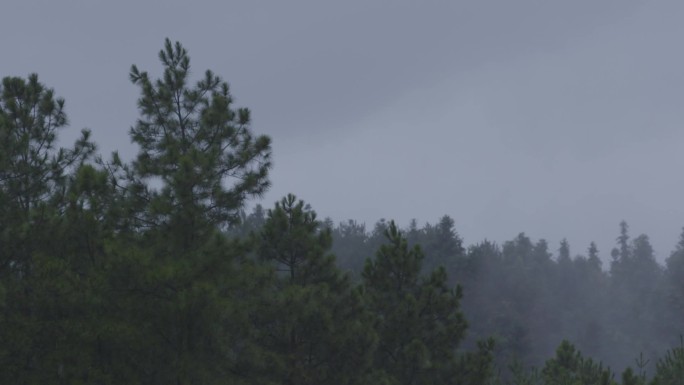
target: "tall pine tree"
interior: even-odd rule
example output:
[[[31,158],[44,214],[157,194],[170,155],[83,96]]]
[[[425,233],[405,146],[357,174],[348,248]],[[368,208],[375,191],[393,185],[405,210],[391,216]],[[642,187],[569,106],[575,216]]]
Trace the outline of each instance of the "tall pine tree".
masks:
[[[352,288],[348,276],[341,273],[335,265],[335,258],[330,252],[332,242],[331,229],[322,225],[311,208],[302,201],[290,194],[277,203],[274,209],[270,210],[259,238],[258,256],[274,268],[275,278],[268,291],[271,305],[262,308],[260,314],[255,314],[261,325],[259,342],[276,357],[270,369],[270,377],[274,383],[295,385],[316,384],[360,384],[365,382],[370,374],[370,360],[375,340],[372,327],[358,291]]]
[[[480,366],[474,364],[488,361],[459,359],[456,350],[463,339],[467,324],[460,310],[461,288],[450,289],[447,284],[447,278],[444,268],[439,268],[422,278],[420,273],[424,257],[419,245],[410,249],[406,240],[392,220],[385,233],[388,242],[379,248],[374,258],[367,261],[363,276],[364,293],[369,307],[377,319],[375,325],[379,338],[379,344],[375,356],[375,366],[384,372],[391,382],[399,384],[464,383],[466,378],[477,383],[488,375],[488,364]]]
[[[255,136],[251,130],[249,109],[234,107],[228,84],[209,70],[192,86],[190,59],[184,47],[167,39],[158,56],[164,69],[162,77],[155,80],[134,65],[130,72],[130,80],[140,88],[139,108],[140,117],[130,132],[132,141],[139,146],[139,153],[131,164],[124,164],[115,153],[111,164],[105,164],[117,186],[122,202],[124,220],[119,225],[130,234],[110,246],[111,272],[109,276],[112,287],[122,295],[112,300],[119,310],[122,339],[129,343],[127,357],[117,356],[132,373],[130,382],[151,383],[218,383],[229,378],[238,379],[250,331],[245,302],[253,293],[252,273],[258,270],[245,262],[248,246],[239,241],[227,241],[222,231],[237,220],[247,198],[261,195],[269,186],[270,140],[267,136]]]
[[[186,230],[168,239],[170,245],[178,246],[182,250],[203,241],[201,233],[216,226],[223,227],[236,220],[247,198],[262,195],[270,185],[267,177],[271,164],[270,139],[265,136],[255,136],[250,129],[251,115],[248,108],[234,108],[228,84],[208,69],[194,86],[190,85],[190,57],[180,43],[172,44],[168,38],[158,56],[164,68],[163,77],[155,81],[134,65],[130,72],[130,80],[140,87],[141,95],[138,104],[141,116],[130,132],[133,141],[141,149],[130,170],[133,185],[144,185],[139,198],[149,202],[142,224],[150,224]],[[160,180],[161,185],[157,190],[146,182]]]

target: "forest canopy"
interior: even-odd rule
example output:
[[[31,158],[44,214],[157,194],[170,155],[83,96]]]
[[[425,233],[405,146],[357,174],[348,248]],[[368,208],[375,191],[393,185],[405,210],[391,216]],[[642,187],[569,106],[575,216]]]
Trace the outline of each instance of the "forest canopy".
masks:
[[[465,246],[448,215],[420,228],[415,221],[403,230],[392,221],[379,220],[371,230],[356,221],[321,220],[310,206],[291,193],[267,209],[259,205],[249,212],[246,205],[269,189],[272,152],[270,137],[253,133],[250,109],[235,106],[228,83],[209,69],[192,81],[189,54],[181,44],[167,39],[158,56],[164,73],[156,80],[133,64],[128,79],[139,89],[138,118],[128,133],[138,152],[131,161],[100,155],[88,129],[68,149],[57,146],[59,133],[69,126],[65,101],[35,75],[3,77],[0,89],[0,363],[0,383],[35,384],[478,384],[681,384],[684,373],[684,234],[664,266],[657,264],[648,235],[630,236],[628,224],[621,221],[609,265],[603,267],[600,252],[592,242],[583,253],[573,254],[567,240],[556,248],[523,233],[501,245],[487,241]]]

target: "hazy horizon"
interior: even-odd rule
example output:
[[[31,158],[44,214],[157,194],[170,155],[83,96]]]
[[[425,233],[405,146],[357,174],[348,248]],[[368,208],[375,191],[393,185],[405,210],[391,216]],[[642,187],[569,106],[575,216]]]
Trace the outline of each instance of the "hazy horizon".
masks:
[[[359,1],[325,4],[311,1],[279,2],[95,2],[45,3],[34,1],[8,1],[1,7],[8,18],[0,26],[0,44],[4,52],[0,76],[23,76],[34,72],[65,101],[71,125],[62,142],[71,142],[83,126],[91,129],[103,155],[118,149],[127,158],[135,153],[127,135],[136,118],[137,88],[127,80],[131,63],[158,75],[161,67],[156,57],[165,37],[182,42],[189,52],[195,76],[210,68],[230,83],[237,105],[253,109],[253,132],[272,136],[274,152],[273,187],[260,202],[266,209],[289,191],[311,204],[321,217],[365,222],[369,230],[379,218],[394,219],[404,227],[412,219],[433,223],[446,214],[455,219],[457,231],[468,246],[486,238],[501,243],[523,232],[534,239],[545,238],[555,253],[562,238],[568,238],[574,254],[584,254],[590,241],[596,241],[603,260],[608,262],[621,219],[629,223],[631,236],[648,233],[661,264],[677,243],[684,220],[684,208],[678,200],[684,190],[684,181],[675,170],[684,163],[683,141],[684,54],[675,48],[683,31],[684,4],[670,1],[654,2],[623,1],[554,3],[528,0],[513,3],[500,0],[479,2],[397,2]]]

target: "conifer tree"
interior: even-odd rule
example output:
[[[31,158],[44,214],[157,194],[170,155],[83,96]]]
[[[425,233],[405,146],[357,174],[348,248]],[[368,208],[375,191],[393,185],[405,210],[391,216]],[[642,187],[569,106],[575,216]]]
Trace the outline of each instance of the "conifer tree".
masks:
[[[426,257],[423,263],[423,271],[428,274],[440,266],[447,268],[447,271],[459,271],[463,264],[465,251],[462,245],[462,240],[456,232],[454,227],[455,223],[453,219],[447,215],[444,215],[435,226],[427,224],[422,232],[421,248],[425,251]]]
[[[616,238],[617,243],[617,247],[611,251],[611,255],[613,259],[612,265],[618,264],[622,261],[628,260],[631,256],[631,249],[629,243],[630,238],[628,233],[629,227],[626,221],[622,220],[619,225],[620,227],[620,235]]]
[[[368,304],[376,319],[376,329],[380,340],[374,361],[376,367],[384,371],[395,384],[457,383],[459,375],[463,375],[459,368],[456,350],[465,335],[466,322],[459,308],[462,294],[460,286],[453,290],[448,288],[445,270],[441,267],[425,277],[420,276],[423,254],[419,246],[409,248],[407,241],[396,227],[395,222],[391,221],[386,232],[387,244],[380,247],[374,258],[367,261],[363,276],[363,285]]]
[[[75,314],[84,311],[80,305],[83,279],[74,272],[73,266],[83,261],[78,258],[55,253],[54,245],[60,244],[59,229],[69,219],[63,218],[68,204],[66,196],[70,175],[89,159],[96,147],[89,139],[90,131],[84,130],[72,149],[57,148],[58,133],[68,125],[64,99],[55,96],[54,91],[41,83],[35,73],[26,78],[4,77],[0,86],[0,279],[3,299],[0,304],[0,366],[4,369],[0,375],[0,382],[46,382],[55,378],[56,368],[60,368],[61,378],[67,378],[69,370],[75,368],[66,356],[79,357],[80,347],[76,338],[80,331],[75,322],[78,318]]]
[[[564,339],[557,349],[555,357],[547,361],[542,371],[543,378],[547,384],[588,385],[614,385],[611,371],[599,363],[595,363],[592,359],[583,357],[581,353],[570,343]]]
[[[349,272],[353,279],[358,280],[362,272],[366,257],[368,254],[368,235],[365,224],[357,222],[353,220],[339,223],[333,230],[333,238],[334,240],[332,250],[336,256],[338,264],[342,270]]]
[[[261,314],[255,315],[263,326],[259,342],[276,357],[270,370],[274,383],[297,385],[314,384],[362,384],[370,374],[370,357],[374,344],[374,334],[358,292],[351,287],[348,276],[342,274],[335,265],[335,257],[329,253],[332,240],[331,229],[323,226],[316,218],[316,213],[302,201],[290,194],[277,203],[274,209],[268,212],[267,219],[259,238],[258,256],[273,266],[276,276],[269,291],[271,302],[270,308],[263,308]]]
[[[594,267],[599,269],[600,270],[602,263],[598,255],[599,255],[599,251],[595,243],[595,242],[592,241],[589,246],[587,251],[588,253],[588,260],[590,264]]]
[[[68,174],[92,155],[96,147],[89,140],[90,132],[84,128],[81,137],[75,144],[73,149],[56,148],[58,133],[68,125],[68,119],[64,108],[65,100],[55,96],[53,90],[40,83],[36,74],[32,74],[26,79],[15,77],[4,77],[0,89],[0,200],[3,204],[0,208],[0,241],[5,246],[0,254],[0,272],[10,268],[21,271],[25,276],[30,270],[30,255],[36,243],[35,238],[39,231],[46,231],[48,216],[59,212],[49,210],[48,201],[63,208],[63,194]],[[26,240],[30,233],[34,239],[22,243],[22,239]]]
[[[684,325],[681,325],[681,320],[684,319],[684,228],[675,249],[667,259],[666,264],[665,279],[667,304],[672,321],[671,322],[674,334],[684,335]]]
[[[228,84],[208,69],[194,86],[190,85],[190,58],[182,45],[166,39],[164,49],[160,51],[159,58],[164,68],[162,79],[152,80],[147,73],[132,65],[130,73],[130,80],[141,88],[141,96],[138,102],[141,115],[130,133],[133,142],[140,147],[139,154],[128,171],[133,186],[139,186],[140,198],[149,202],[142,224],[161,225],[185,229],[185,233],[168,240],[172,243],[180,242],[181,249],[192,245],[205,229],[215,226],[223,227],[237,220],[240,210],[248,198],[261,195],[269,187],[268,174],[270,167],[270,139],[266,136],[254,136],[250,129],[251,115],[248,108],[234,108]],[[157,191],[144,182],[156,179],[161,180],[161,186]]]
[[[568,242],[565,238],[560,242],[558,261],[559,264],[567,264],[571,262],[570,249],[569,243]]]
[[[681,336],[679,346],[669,349],[664,356],[660,358],[656,364],[656,370],[654,378],[650,384],[653,385],[681,385],[684,381],[684,340]]]
[[[210,384],[236,378],[247,353],[251,328],[246,318],[247,300],[260,290],[253,285],[261,278],[246,257],[250,248],[240,240],[226,240],[222,231],[236,221],[247,199],[261,194],[269,187],[270,139],[265,136],[255,136],[250,129],[250,110],[243,108],[235,109],[227,83],[208,70],[196,84],[191,84],[190,58],[180,42],[173,44],[167,39],[159,55],[163,70],[162,78],[155,80],[134,65],[130,71],[130,80],[140,88],[139,108],[140,117],[130,132],[132,141],[139,146],[139,153],[131,164],[124,164],[115,153],[111,164],[103,163],[117,187],[122,209],[119,227],[126,230],[110,247],[110,285],[123,295],[118,299],[112,299],[119,310],[117,327],[124,331],[121,340],[128,342],[128,354],[116,358],[131,374],[131,382],[150,383],[197,383]]]

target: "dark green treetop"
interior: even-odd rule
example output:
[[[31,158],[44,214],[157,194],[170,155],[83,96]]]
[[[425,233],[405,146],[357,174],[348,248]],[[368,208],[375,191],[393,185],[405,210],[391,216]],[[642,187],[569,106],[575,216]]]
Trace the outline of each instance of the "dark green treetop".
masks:
[[[576,349],[574,345],[564,340],[557,349],[555,357],[547,361],[542,371],[542,374],[546,384],[571,385],[609,385],[614,384],[611,371],[599,363],[595,363],[592,359],[583,357],[581,353]]]
[[[656,373],[650,384],[653,385],[679,385],[684,383],[684,340],[681,336],[679,346],[672,348],[666,352],[664,356],[660,358],[656,364]]]
[[[369,308],[376,317],[376,329],[380,340],[375,359],[376,367],[384,371],[391,380],[399,384],[455,383],[464,374],[456,354],[456,350],[463,338],[467,324],[460,310],[461,288],[450,289],[447,284],[447,277],[444,268],[438,268],[427,276],[421,277],[421,265],[424,257],[419,245],[409,249],[407,240],[399,230],[394,222],[390,221],[386,232],[387,244],[381,246],[373,259],[367,261],[363,274],[363,285]]]
[[[76,165],[88,158],[95,151],[95,146],[89,141],[90,131],[84,128],[82,136],[73,149],[55,148],[58,131],[66,127],[69,122],[64,108],[65,100],[54,96],[54,91],[40,83],[36,74],[32,74],[26,79],[15,77],[4,77],[0,89],[0,187],[19,207],[24,213],[46,200],[64,181],[69,167]]]
[[[258,254],[262,260],[271,264],[275,271],[275,279],[267,290],[269,305],[253,316],[261,326],[259,341],[274,357],[269,372],[274,383],[298,385],[312,384],[365,384],[367,377],[371,375],[370,360],[375,344],[375,334],[358,290],[353,290],[347,275],[341,273],[335,265],[335,258],[330,252],[332,242],[331,229],[316,219],[316,213],[304,202],[289,194],[269,210],[266,221],[259,236]]]
[[[140,148],[131,170],[137,182],[160,180],[162,185],[160,191],[145,187],[143,196],[150,201],[147,220],[153,223],[179,224],[189,229],[212,225],[224,226],[236,220],[247,198],[263,194],[269,186],[268,175],[271,154],[270,139],[266,136],[253,136],[250,127],[250,111],[245,108],[234,108],[228,84],[208,69],[194,86],[190,85],[190,58],[181,43],[172,44],[168,38],[158,56],[164,68],[162,78],[153,80],[133,64],[130,73],[130,80],[141,88],[141,96],[138,103],[141,116],[130,132],[132,139]]]
[[[12,242],[22,250],[9,250],[6,257],[0,250],[0,270],[11,263],[16,268],[26,268],[27,259],[33,242],[19,246],[20,240],[28,236],[31,231],[36,238],[38,226],[43,225],[49,213],[47,202],[52,201],[54,210],[63,210],[67,175],[90,157],[96,148],[89,140],[90,132],[84,129],[81,136],[72,149],[55,148],[59,130],[67,127],[68,121],[64,108],[65,100],[54,96],[54,91],[40,83],[36,74],[32,74],[26,79],[15,77],[3,77],[0,87],[0,215],[0,242],[7,244],[9,237],[19,242]]]
[[[67,376],[71,368],[67,354],[79,361],[85,349],[78,349],[80,340],[72,337],[84,328],[77,323],[75,312],[83,314],[84,302],[88,300],[82,278],[88,269],[82,263],[77,245],[65,242],[72,239],[61,239],[63,227],[71,227],[67,212],[70,205],[69,190],[78,177],[74,175],[85,166],[95,149],[95,145],[89,141],[89,130],[84,130],[72,149],[57,148],[58,132],[68,126],[64,100],[55,96],[54,91],[41,83],[35,73],[26,78],[4,77],[0,86],[0,285],[4,300],[0,300],[0,367],[4,368],[0,377],[0,382],[25,383],[44,383],[50,378]],[[63,252],[70,248],[68,255]]]

